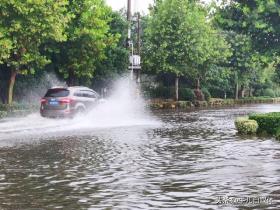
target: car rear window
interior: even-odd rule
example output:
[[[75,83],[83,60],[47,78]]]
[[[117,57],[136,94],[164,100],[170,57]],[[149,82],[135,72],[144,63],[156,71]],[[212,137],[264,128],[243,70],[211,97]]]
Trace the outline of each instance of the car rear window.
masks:
[[[69,95],[70,91],[66,89],[49,89],[46,94],[45,97],[67,97]]]

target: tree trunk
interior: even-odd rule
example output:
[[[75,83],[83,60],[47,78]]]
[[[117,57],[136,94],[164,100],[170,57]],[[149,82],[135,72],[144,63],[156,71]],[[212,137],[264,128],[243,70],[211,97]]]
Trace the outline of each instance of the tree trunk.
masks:
[[[69,68],[68,76],[67,85],[70,86],[74,86],[75,84],[75,77],[74,70],[71,68]]]
[[[253,97],[253,88],[250,87],[249,93],[249,97]]]
[[[236,90],[235,95],[235,99],[238,100],[239,96],[239,88],[238,79],[236,82],[236,88],[235,92]]]
[[[239,89],[238,86],[239,88],[238,79],[238,75],[236,72],[235,77],[235,83],[236,81],[235,88],[235,99],[238,100]]]
[[[200,78],[197,78],[196,81],[196,89],[199,90],[200,90]]]
[[[242,97],[240,98],[244,98],[245,94],[245,90],[244,85],[241,85],[240,94],[238,94]]]
[[[196,80],[195,91],[194,89],[195,96],[197,101],[204,101],[205,99],[204,95],[201,90],[200,84],[200,80],[199,76]]]
[[[8,104],[11,105],[13,101],[13,91],[16,78],[17,74],[17,71],[13,70],[11,70],[11,74],[9,83],[8,96]]]
[[[3,98],[1,93],[0,91],[0,95],[1,103],[5,103],[3,101]],[[0,90],[1,92],[1,88]]]
[[[175,100],[178,101],[179,99],[179,78],[180,77],[176,76],[175,81]]]

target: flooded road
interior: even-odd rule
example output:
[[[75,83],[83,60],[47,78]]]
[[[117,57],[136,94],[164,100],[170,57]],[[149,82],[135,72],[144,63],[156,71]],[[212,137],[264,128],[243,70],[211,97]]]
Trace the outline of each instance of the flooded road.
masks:
[[[280,143],[273,138],[245,137],[238,136],[234,128],[234,117],[248,113],[257,112],[280,111],[280,105],[267,105],[263,104],[242,107],[211,110],[202,110],[193,112],[169,111],[158,111],[152,114],[153,118],[134,121],[123,119],[106,125],[99,120],[85,123],[85,119],[81,118],[70,121],[64,120],[55,121],[41,118],[35,114],[23,119],[7,119],[0,122],[0,209],[126,209],[275,209],[280,209]],[[223,206],[216,203],[222,198],[248,198],[269,197],[273,202],[257,202],[246,203],[246,208],[242,204],[228,205]]]

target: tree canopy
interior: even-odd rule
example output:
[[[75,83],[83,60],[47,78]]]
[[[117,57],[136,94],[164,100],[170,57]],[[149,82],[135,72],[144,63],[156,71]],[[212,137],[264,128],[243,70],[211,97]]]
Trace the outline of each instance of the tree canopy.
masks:
[[[279,43],[280,29],[278,25],[280,18],[279,12],[280,4],[278,0],[252,0],[248,1],[232,0],[218,6],[201,4],[199,0],[154,0],[155,4],[150,9],[150,14],[141,17],[141,50],[143,73],[156,76],[163,84],[170,86],[171,82],[166,83],[165,79],[170,80],[175,88],[176,100],[179,92],[179,80],[182,88],[207,89],[216,97],[222,97],[228,95],[238,97],[257,95],[261,95],[278,90],[280,97],[280,47]],[[39,71],[50,71],[67,81],[69,85],[86,85],[94,87],[107,86],[113,78],[127,71],[128,63],[128,49],[126,49],[127,28],[129,24],[127,23],[124,10],[118,12],[114,11],[102,0],[28,0],[24,1],[10,0],[1,0],[0,5],[0,90],[1,99],[8,94],[8,100],[2,100],[11,103],[13,99],[13,90],[16,78],[24,81],[20,81],[17,90],[29,90],[28,81],[34,81],[42,75]],[[132,22],[132,41],[136,44],[137,39],[135,35],[137,31],[136,23]],[[139,16],[133,13],[133,17]]]
[[[42,55],[40,49],[41,44],[51,39],[59,42],[68,39],[64,31],[65,28],[70,19],[70,15],[67,12],[67,8],[68,0],[39,0],[17,1],[3,0],[0,4],[0,18],[1,56],[2,54],[0,61],[6,65],[11,71],[11,78],[9,92],[9,103],[12,103],[12,95],[15,78],[18,73],[23,74],[30,73],[34,73],[35,69],[44,67],[49,61],[46,56]]]
[[[105,50],[107,46],[115,46],[115,45],[119,38],[119,34],[110,34],[110,23],[112,19],[112,14],[110,8],[106,6],[103,0],[76,0],[70,2],[68,6],[69,12],[73,18],[69,23],[66,32],[68,38],[66,41],[59,44],[55,43],[55,47],[59,45],[59,52],[56,56],[56,63],[60,73],[62,73],[69,83],[73,85],[75,82],[75,78],[92,78],[98,62],[105,58]]]
[[[203,77],[211,64],[217,63],[225,59],[230,55],[229,47],[222,36],[219,36],[219,31],[215,29],[207,18],[207,14],[204,8],[195,2],[187,0],[164,0],[162,1],[157,1],[157,4],[151,13],[146,30],[145,51],[145,62],[146,68],[158,72],[171,73],[177,76],[185,76],[194,77],[198,79]]]

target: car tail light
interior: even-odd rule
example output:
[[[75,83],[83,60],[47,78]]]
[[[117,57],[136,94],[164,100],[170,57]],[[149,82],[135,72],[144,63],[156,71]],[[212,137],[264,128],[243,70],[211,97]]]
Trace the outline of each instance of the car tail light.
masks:
[[[41,104],[44,104],[48,101],[47,100],[43,98],[40,100]]]
[[[66,99],[62,99],[58,101],[62,104],[70,104],[74,102],[74,100],[69,98],[64,98]]]

